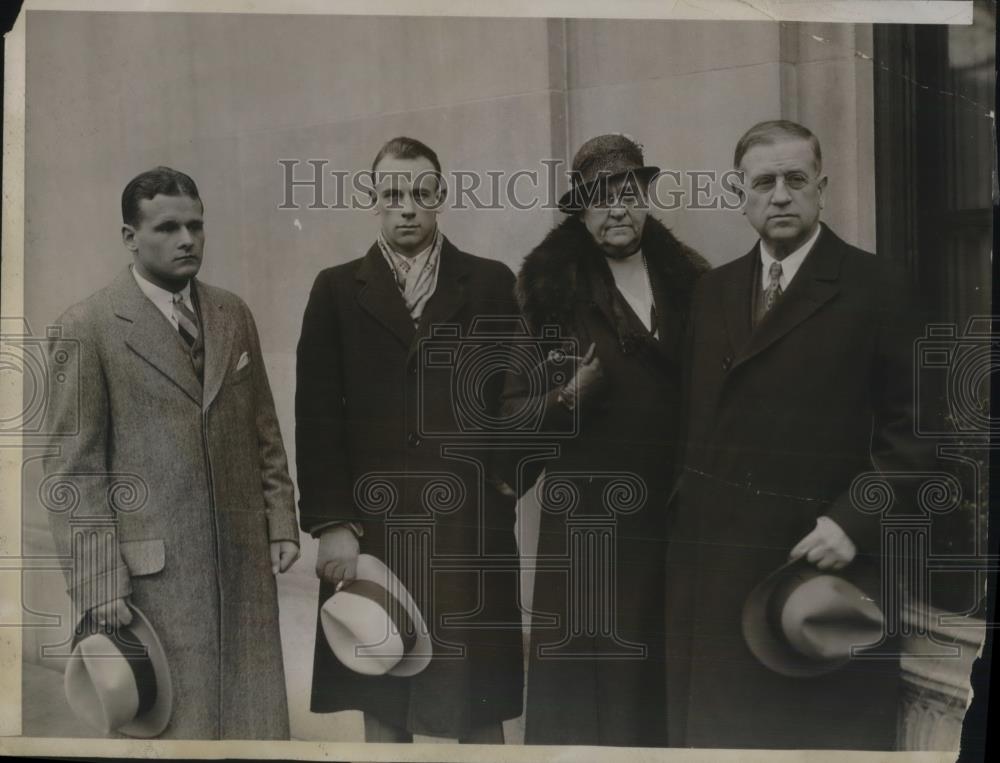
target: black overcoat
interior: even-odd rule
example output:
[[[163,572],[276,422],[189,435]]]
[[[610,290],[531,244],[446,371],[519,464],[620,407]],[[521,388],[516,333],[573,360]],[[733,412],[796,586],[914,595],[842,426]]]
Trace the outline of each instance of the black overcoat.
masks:
[[[445,238],[436,289],[416,330],[380,249],[374,244],[364,257],[320,272],[316,279],[305,312],[297,355],[296,434],[301,526],[309,533],[333,521],[353,521],[362,524],[361,550],[386,561],[419,604],[435,641],[433,663],[414,678],[366,677],[347,670],[334,656],[317,624],[311,708],[316,713],[358,708],[415,734],[461,737],[473,726],[519,716],[522,706],[523,670],[520,614],[517,605],[517,555],[513,531],[515,499],[501,492],[493,475],[489,433],[482,428],[482,419],[457,409],[463,405],[482,406],[481,414],[496,416],[503,376],[487,378],[471,400],[457,392],[463,356],[491,343],[489,337],[474,339],[474,320],[516,316],[512,272],[503,264],[461,252]],[[429,362],[431,325],[450,325]],[[325,582],[320,589],[320,606],[334,591]],[[495,571],[484,572],[480,560],[491,555]]]
[[[865,471],[911,469],[925,458],[924,448],[913,438],[912,364],[914,315],[903,280],[888,269],[883,259],[850,246],[825,227],[777,307],[751,330],[752,280],[758,276],[759,248],[709,274],[698,285],[692,308],[688,448],[675,502],[667,575],[667,682],[671,745],[701,747],[826,748],[891,749],[895,738],[898,664],[893,658],[855,662],[833,673],[810,679],[782,677],[756,662],[741,636],[741,610],[752,587],[785,562],[790,549],[826,514],[840,525],[859,549],[854,565],[879,563],[880,517],[853,509],[848,491],[854,477]]]
[[[663,673],[663,614],[666,500],[674,477],[680,427],[681,357],[688,305],[694,281],[707,264],[654,219],[647,218],[641,243],[654,293],[658,333],[654,340],[617,291],[605,258],[577,216],[559,225],[525,260],[518,281],[520,305],[536,336],[545,337],[544,326],[558,326],[560,336],[575,341],[577,354],[584,354],[592,341],[606,375],[607,386],[570,421],[551,387],[539,402],[546,415],[535,442],[540,448],[554,443],[559,449],[557,459],[529,461],[510,480],[522,491],[533,488],[541,506],[526,714],[526,744],[666,745]],[[512,375],[504,401],[508,408],[527,405],[532,392],[528,375]],[[546,477],[530,488],[541,465]]]

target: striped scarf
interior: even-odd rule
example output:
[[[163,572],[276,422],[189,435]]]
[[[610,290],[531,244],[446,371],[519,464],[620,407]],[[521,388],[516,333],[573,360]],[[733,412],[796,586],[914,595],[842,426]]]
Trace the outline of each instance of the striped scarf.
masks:
[[[441,231],[437,228],[432,245],[410,259],[395,252],[385,239],[380,230],[378,237],[378,244],[394,276],[397,285],[415,325],[418,324],[426,304],[433,294],[436,288],[443,237]]]

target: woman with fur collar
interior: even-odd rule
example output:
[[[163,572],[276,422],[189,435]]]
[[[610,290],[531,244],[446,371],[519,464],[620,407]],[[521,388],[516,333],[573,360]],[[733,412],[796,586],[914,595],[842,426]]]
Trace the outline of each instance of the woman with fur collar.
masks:
[[[537,339],[542,362],[534,369],[509,377],[504,412],[537,411],[537,444],[555,446],[556,457],[525,456],[510,476],[518,494],[530,493],[540,506],[539,568],[536,572],[526,714],[526,744],[667,746],[664,659],[667,504],[682,435],[681,386],[685,323],[693,285],[708,263],[647,213],[647,187],[659,168],[644,166],[641,147],[624,135],[602,135],[584,143],[573,160],[573,188],[560,201],[560,209],[570,215],[526,257],[517,281],[517,295],[525,319]]]

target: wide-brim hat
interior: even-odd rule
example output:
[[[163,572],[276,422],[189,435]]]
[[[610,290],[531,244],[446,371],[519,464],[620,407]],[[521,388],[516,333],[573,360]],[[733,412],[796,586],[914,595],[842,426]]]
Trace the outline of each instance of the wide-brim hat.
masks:
[[[116,731],[132,737],[143,738],[157,737],[169,724],[173,704],[172,685],[166,653],[154,629],[144,614],[133,605],[129,605],[133,618],[129,626],[110,627],[98,625],[88,616],[78,626],[64,676],[64,689],[68,703],[75,715],[92,727],[106,734]]]
[[[571,188],[559,199],[558,208],[566,214],[580,211],[599,198],[604,187],[611,181],[621,177],[629,176],[647,183],[660,171],[660,167],[645,165],[642,147],[628,136],[616,133],[597,136],[585,142],[577,151],[572,162]]]
[[[843,570],[836,572],[821,571],[802,557],[780,567],[759,584],[746,599],[742,615],[743,636],[750,650],[762,664],[780,674],[792,677],[812,677],[831,672],[847,664],[856,650],[879,643],[883,634],[884,616],[880,606],[879,575],[874,566],[866,562],[856,561]]]
[[[432,656],[432,642],[421,612],[405,587],[387,566],[371,555],[359,554],[355,579],[345,583],[322,605],[320,613],[321,625],[328,644],[339,661],[351,670],[364,675],[388,675],[407,677],[415,675],[428,666]]]

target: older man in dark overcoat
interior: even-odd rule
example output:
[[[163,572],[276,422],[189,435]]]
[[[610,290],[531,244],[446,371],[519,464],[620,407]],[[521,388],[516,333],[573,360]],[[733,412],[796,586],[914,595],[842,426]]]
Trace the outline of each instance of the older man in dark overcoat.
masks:
[[[502,325],[516,315],[512,273],[504,264],[459,251],[440,231],[436,218],[443,196],[438,155],[421,141],[405,137],[389,140],[377,154],[372,169],[381,232],[364,256],[322,271],[316,279],[306,307],[297,354],[296,441],[302,529],[319,537],[320,606],[335,593],[337,584],[354,579],[359,551],[378,557],[393,571],[415,600],[429,629],[434,652],[428,668],[411,677],[361,675],[340,664],[317,625],[311,708],[314,713],[360,708],[364,713],[367,741],[406,742],[415,734],[456,738],[464,742],[503,743],[502,722],[521,713],[523,678],[513,494],[493,474],[490,427],[481,422],[497,415],[502,377],[487,374],[482,386],[462,387],[475,370],[461,365],[498,343],[481,327]]]
[[[705,276],[696,290],[691,315],[688,443],[668,555],[667,680],[671,745],[705,747],[820,748],[889,749],[895,744],[898,662],[890,656],[850,659],[845,666],[810,677],[790,677],[759,663],[743,638],[741,617],[748,596],[767,576],[793,558],[855,581],[865,569],[879,575],[882,517],[854,505],[850,488],[855,477],[870,470],[903,471],[923,464],[928,452],[913,436],[913,340],[917,332],[906,283],[879,257],[848,245],[819,219],[827,186],[818,139],[807,129],[789,121],[756,124],[738,143],[735,154],[745,215],[760,237],[749,253]],[[893,599],[876,586],[866,589],[867,597],[882,601],[888,623]]]

